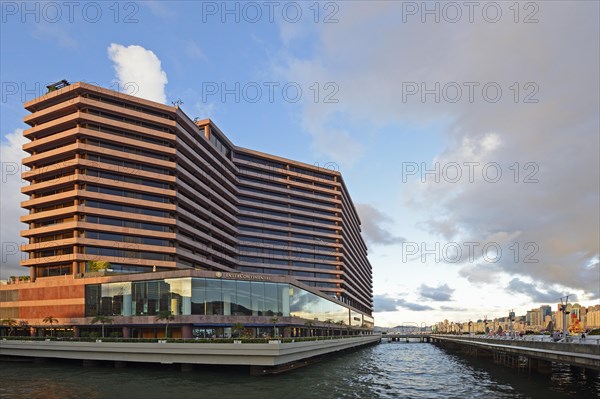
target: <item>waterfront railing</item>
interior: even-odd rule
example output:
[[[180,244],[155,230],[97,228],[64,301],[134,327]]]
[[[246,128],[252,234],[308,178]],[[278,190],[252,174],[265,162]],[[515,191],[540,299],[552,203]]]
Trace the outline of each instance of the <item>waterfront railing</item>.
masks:
[[[488,340],[513,341],[522,342],[541,342],[562,343],[575,344],[596,345],[600,345],[600,336],[596,335],[587,335],[585,338],[577,335],[571,335],[557,339],[550,335],[526,335],[522,336],[516,335],[512,336],[508,334],[506,335],[495,335],[473,334],[468,335],[466,334],[461,335],[449,334],[431,334],[434,335],[438,335],[463,339],[481,340],[479,339]]]
[[[326,336],[304,337],[268,338],[132,338],[110,337],[41,337],[15,336],[4,336],[0,337],[0,342],[9,340],[14,341],[36,341],[40,342],[49,341],[72,342],[113,342],[136,343],[222,343],[247,344],[258,343],[262,344],[275,343],[287,343],[317,341],[336,340],[362,337],[376,335],[364,334],[362,335]]]

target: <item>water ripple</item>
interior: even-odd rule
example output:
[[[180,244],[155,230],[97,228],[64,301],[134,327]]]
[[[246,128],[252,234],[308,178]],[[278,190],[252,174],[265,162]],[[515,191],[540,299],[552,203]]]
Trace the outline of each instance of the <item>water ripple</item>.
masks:
[[[224,369],[205,367],[184,374],[177,367],[155,366],[149,367],[135,366],[119,369],[108,367],[82,367],[74,363],[49,362],[44,364],[18,363],[0,363],[0,398],[60,399],[83,398],[89,399],[118,398],[136,399],[169,398],[226,398],[235,397],[268,399],[273,398],[361,399],[376,398],[445,398],[531,398],[598,397],[600,393],[600,378],[563,366],[556,366],[552,377],[522,375],[513,370],[490,364],[489,360],[465,359],[446,352],[431,344],[419,343],[384,343],[347,354],[332,357],[311,366],[278,376],[252,377],[245,368]]]

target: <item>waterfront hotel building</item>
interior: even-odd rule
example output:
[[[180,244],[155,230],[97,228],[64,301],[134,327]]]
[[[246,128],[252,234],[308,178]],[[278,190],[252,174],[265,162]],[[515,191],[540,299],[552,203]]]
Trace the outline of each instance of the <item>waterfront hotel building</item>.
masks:
[[[99,315],[112,317],[112,329],[130,337],[160,336],[162,329],[155,326],[157,313],[168,311],[175,317],[170,323],[174,336],[228,336],[234,323],[242,323],[255,337],[277,324],[288,335],[311,334],[342,325],[346,334],[372,330],[372,270],[361,234],[359,218],[340,172],[235,146],[211,120],[190,119],[179,107],[165,105],[84,83],[64,84],[59,88],[52,86],[47,94],[26,103],[28,128],[23,134],[30,141],[22,148],[31,155],[23,159],[23,179],[30,183],[21,190],[30,198],[21,204],[29,213],[20,219],[29,226],[21,235],[30,242],[20,247],[26,258],[20,263],[29,269],[29,279],[16,279],[0,287],[0,316],[26,322],[30,327],[43,327],[42,319],[52,316],[58,320],[57,324],[76,333],[92,328],[91,319]]]

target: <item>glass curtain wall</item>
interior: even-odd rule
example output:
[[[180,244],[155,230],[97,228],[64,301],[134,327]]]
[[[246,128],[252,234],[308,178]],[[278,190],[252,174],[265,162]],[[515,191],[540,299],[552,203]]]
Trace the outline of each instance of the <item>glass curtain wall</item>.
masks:
[[[358,326],[372,323],[372,319],[348,308],[290,284],[257,281],[196,278],[191,277],[146,281],[98,284],[86,286],[86,316],[104,315],[109,316],[137,316],[156,315],[162,311],[170,311],[175,315],[207,315],[256,316],[289,316],[312,320]]]

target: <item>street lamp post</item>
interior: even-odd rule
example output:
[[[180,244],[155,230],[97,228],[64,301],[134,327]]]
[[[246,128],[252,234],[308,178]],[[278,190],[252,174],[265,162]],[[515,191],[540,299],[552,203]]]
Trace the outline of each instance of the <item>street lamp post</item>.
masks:
[[[510,334],[509,334],[511,338],[514,338],[513,329],[513,323],[515,319],[515,314],[514,309],[511,309],[509,312],[509,328]]]
[[[567,311],[568,299],[570,295],[566,295],[566,296],[560,298],[561,302],[560,309],[562,311],[563,315],[563,338],[566,338],[568,334],[568,327],[567,322],[568,324],[567,316],[570,312]],[[563,302],[563,298],[564,300],[564,305]]]

